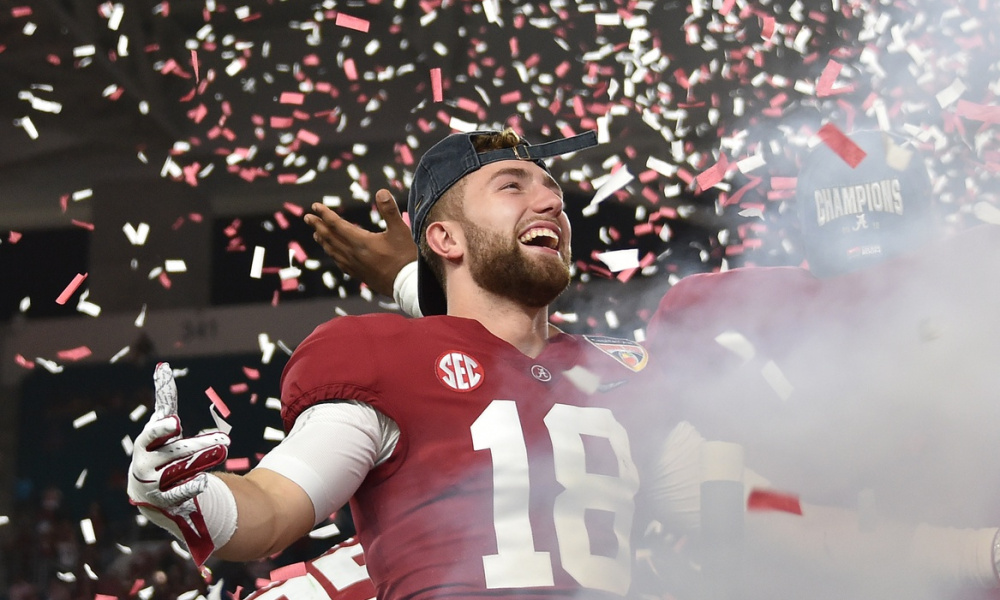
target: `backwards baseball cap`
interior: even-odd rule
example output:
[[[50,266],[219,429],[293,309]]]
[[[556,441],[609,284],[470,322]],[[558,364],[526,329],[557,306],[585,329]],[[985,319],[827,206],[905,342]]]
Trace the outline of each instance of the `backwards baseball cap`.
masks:
[[[819,145],[804,159],[797,181],[796,196],[803,240],[811,271],[820,278],[857,270],[914,249],[929,240],[934,230],[930,180],[923,158],[915,149],[903,147],[904,141],[893,134],[877,131],[854,132],[837,150],[824,143]]]
[[[508,160],[532,161],[547,172],[548,168],[543,160],[595,146],[597,142],[596,132],[592,131],[570,137],[535,145],[531,145],[523,139],[513,147],[477,152],[473,141],[481,135],[495,135],[501,132],[488,130],[452,134],[432,146],[421,158],[417,165],[408,197],[408,212],[414,241],[418,244],[425,228],[429,212],[444,193],[465,176],[490,163]],[[421,312],[425,316],[446,314],[447,308],[444,290],[423,258],[418,255],[418,295]]]

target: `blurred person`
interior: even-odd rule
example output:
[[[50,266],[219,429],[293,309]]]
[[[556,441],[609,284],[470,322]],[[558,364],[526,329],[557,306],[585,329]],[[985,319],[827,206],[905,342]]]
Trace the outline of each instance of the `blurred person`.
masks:
[[[129,481],[129,497],[151,520],[185,540],[199,564],[212,554],[227,560],[251,560],[280,551],[349,500],[368,570],[379,598],[469,596],[536,598],[617,598],[631,592],[635,542],[651,518],[671,531],[692,534],[714,522],[702,519],[702,452],[718,449],[672,412],[670,393],[657,373],[666,367],[631,340],[564,334],[549,324],[547,307],[569,284],[570,225],[562,209],[562,192],[542,160],[594,145],[593,133],[531,147],[510,130],[452,134],[431,148],[418,163],[408,202],[417,265],[382,282],[415,276],[421,320],[389,314],[337,318],[318,327],[293,353],[282,378],[282,416],[289,435],[246,476],[205,472],[225,459],[229,436],[218,431],[182,438],[171,369],[165,364],[156,368],[156,410],[135,443]],[[863,526],[856,511],[804,504],[800,513],[746,513],[747,548],[776,550],[787,562],[860,578],[867,584],[913,594],[938,583],[996,587],[996,528],[960,529],[884,521],[874,528]],[[725,465],[743,495],[770,483],[754,471]],[[323,215],[306,219],[323,236]],[[393,211],[382,190],[379,210]]]

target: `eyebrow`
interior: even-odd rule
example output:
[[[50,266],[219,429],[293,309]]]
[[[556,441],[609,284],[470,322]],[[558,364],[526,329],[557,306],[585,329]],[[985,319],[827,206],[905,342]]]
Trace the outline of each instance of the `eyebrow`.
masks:
[[[495,172],[490,178],[488,184],[500,177],[507,176],[512,176],[522,180],[531,179],[532,175],[526,168],[520,167],[506,167]],[[551,176],[546,173],[544,180],[544,185],[556,193],[561,197],[563,196],[563,191],[561,187]]]

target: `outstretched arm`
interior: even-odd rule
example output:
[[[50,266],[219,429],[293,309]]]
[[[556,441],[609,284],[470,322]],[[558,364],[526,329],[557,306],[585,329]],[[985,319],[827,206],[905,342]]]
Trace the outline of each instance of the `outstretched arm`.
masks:
[[[183,437],[177,412],[177,393],[170,366],[163,362],[156,368],[156,410],[136,440],[129,472],[128,492],[130,499],[150,520],[184,541],[199,566],[212,554],[224,559],[245,561],[264,557],[286,548],[334,510],[344,505],[376,462],[383,426],[373,408],[350,402],[325,403],[302,413],[288,436],[247,475],[206,472],[226,459],[229,436],[219,432]]]
[[[380,189],[375,196],[376,209],[387,224],[384,232],[370,232],[345,220],[323,204],[317,203],[312,206],[313,214],[307,214],[304,218],[306,223],[314,229],[314,238],[322,247],[325,253],[333,259],[341,270],[352,277],[358,278],[378,293],[393,297],[393,285],[397,275],[404,266],[416,260],[418,251],[412,239],[410,230],[404,221],[392,194],[386,189]]]

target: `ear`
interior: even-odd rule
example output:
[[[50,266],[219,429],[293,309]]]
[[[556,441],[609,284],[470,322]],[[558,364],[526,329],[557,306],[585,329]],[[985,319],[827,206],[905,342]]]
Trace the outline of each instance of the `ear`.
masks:
[[[465,241],[464,232],[456,221],[436,221],[429,224],[425,232],[427,243],[431,250],[446,260],[457,260],[464,256],[465,250]]]

